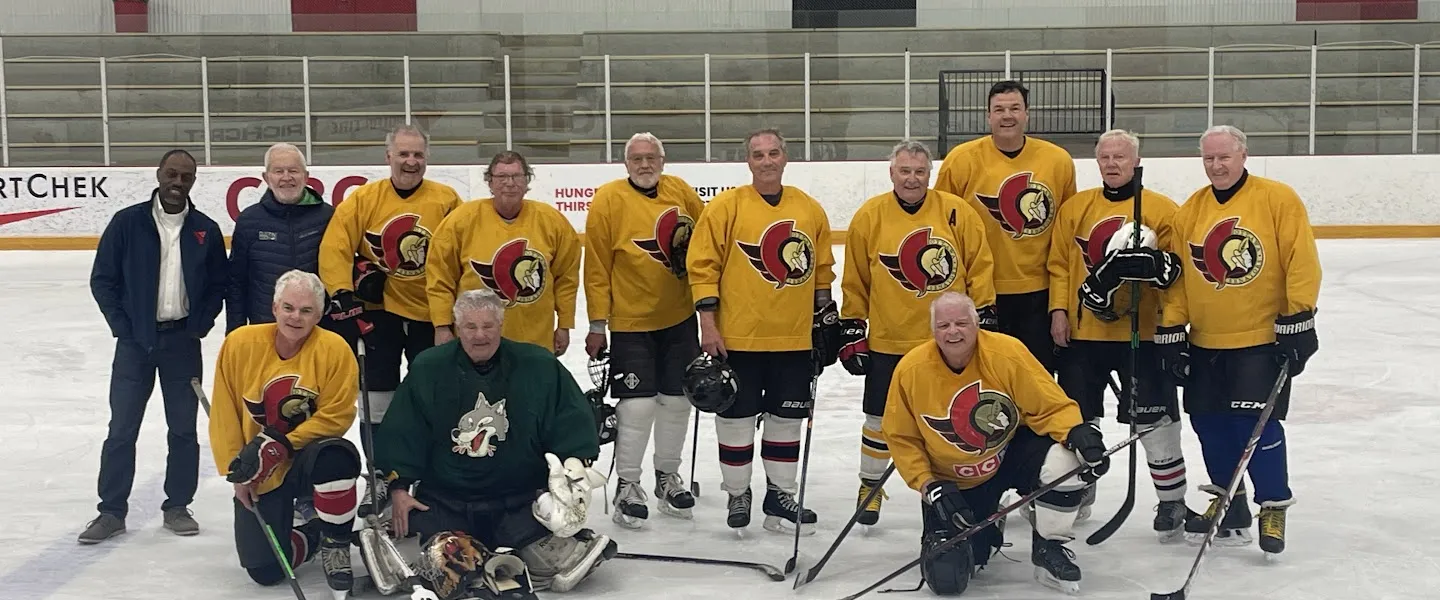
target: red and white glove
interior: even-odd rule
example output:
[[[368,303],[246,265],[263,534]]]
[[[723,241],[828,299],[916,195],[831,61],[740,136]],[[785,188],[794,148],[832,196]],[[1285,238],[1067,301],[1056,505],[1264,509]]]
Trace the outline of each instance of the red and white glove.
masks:
[[[276,469],[294,454],[294,449],[285,435],[270,427],[266,427],[241,449],[235,459],[230,464],[226,481],[252,486],[269,479]]]
[[[839,353],[839,358],[847,372],[857,376],[863,376],[867,374],[871,362],[869,353],[866,321],[859,319],[845,319],[840,322],[840,332],[839,341],[841,345]]]

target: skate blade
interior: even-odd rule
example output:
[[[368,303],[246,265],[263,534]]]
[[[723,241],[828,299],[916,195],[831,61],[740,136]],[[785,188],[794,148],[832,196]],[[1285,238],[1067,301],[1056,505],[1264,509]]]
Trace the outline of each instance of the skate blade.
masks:
[[[1156,531],[1157,541],[1162,544],[1171,544],[1183,540],[1185,537],[1185,533],[1183,527],[1172,530],[1164,531]]]
[[[1272,564],[1277,563],[1281,560],[1280,553],[1270,552],[1263,552],[1263,556],[1265,564]]]
[[[623,528],[631,530],[639,530],[643,528],[645,520],[634,517],[630,517],[616,510],[612,515],[612,521]]]
[[[1253,543],[1253,538],[1248,530],[1238,529],[1231,530],[1220,530],[1212,540],[1212,546],[1223,547],[1242,547]],[[1186,542],[1192,546],[1200,546],[1203,542],[1206,534],[1200,533],[1192,533],[1186,532],[1185,537]]]
[[[777,533],[788,535],[794,535],[797,525],[787,520],[777,516],[766,516],[763,525],[764,529]],[[813,536],[816,532],[815,524],[811,523],[798,526],[800,530],[799,535],[803,537]]]
[[[664,514],[673,518],[684,520],[693,520],[693,511],[689,508],[678,508],[663,502],[658,507],[659,511]]]
[[[347,600],[350,595],[350,590],[337,590],[331,589],[331,596],[333,600]]]
[[[1034,573],[1036,581],[1047,587],[1069,595],[1076,595],[1079,593],[1080,581],[1066,581],[1056,578],[1042,567],[1036,566]]]

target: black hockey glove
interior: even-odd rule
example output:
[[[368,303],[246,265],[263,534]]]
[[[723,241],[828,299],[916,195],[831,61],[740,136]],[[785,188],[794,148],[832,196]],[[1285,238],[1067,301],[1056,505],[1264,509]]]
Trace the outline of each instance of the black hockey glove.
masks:
[[[353,292],[347,290],[343,290],[336,293],[330,300],[326,315],[333,321],[337,323],[354,319],[362,315],[365,310],[363,305]]]
[[[672,245],[669,263],[670,271],[679,279],[685,279],[688,274],[687,266],[689,237],[687,234],[684,239]]]
[[[853,375],[860,376],[866,375],[871,363],[868,345],[867,328],[867,322],[861,319],[845,319],[840,321],[840,348],[838,357],[846,371]]]
[[[1088,483],[1093,483],[1106,473],[1109,468],[1109,458],[1105,454],[1106,448],[1104,444],[1102,435],[1097,426],[1089,422],[1082,422],[1068,432],[1065,446],[1074,451],[1081,462],[1089,467],[1080,474],[1081,478]]]
[[[962,531],[968,529],[978,522],[964,497],[962,492],[955,482],[936,480],[926,486],[923,495],[926,503],[943,522],[950,524]]]
[[[1156,350],[1159,354],[1160,369],[1167,372],[1183,385],[1189,379],[1190,369],[1190,349],[1185,325],[1157,327],[1154,340]]]
[[[1278,317],[1275,322],[1276,341],[1281,353],[1290,363],[1289,376],[1294,377],[1301,374],[1309,358],[1318,351],[1318,337],[1314,325],[1314,311],[1304,311],[1291,315]]]
[[[1111,262],[1107,260],[1097,267],[1087,276],[1078,290],[1078,294],[1081,306],[1095,314],[1098,319],[1105,322],[1113,322],[1119,319],[1119,315],[1115,311],[1113,305],[1115,291],[1119,288],[1121,281],[1117,273],[1104,267]]]
[[[386,279],[386,274],[378,268],[376,264],[363,257],[357,255],[352,273],[355,296],[362,301],[374,304],[383,304]]]
[[[253,486],[267,480],[279,466],[294,454],[294,448],[284,434],[270,427],[266,427],[243,447],[228,468],[227,481]]]
[[[833,300],[815,309],[812,322],[812,345],[817,362],[817,368],[823,368],[835,364],[840,353],[842,327],[840,323],[837,305]]]
[[[991,305],[977,309],[979,320],[978,326],[982,329],[994,332],[999,332],[998,315],[998,311],[996,305]]]

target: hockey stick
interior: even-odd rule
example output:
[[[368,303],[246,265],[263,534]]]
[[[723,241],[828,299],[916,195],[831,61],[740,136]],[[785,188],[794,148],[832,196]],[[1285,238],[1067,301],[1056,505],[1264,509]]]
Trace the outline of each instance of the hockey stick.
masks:
[[[1265,427],[1273,412],[1281,392],[1289,378],[1289,360],[1282,360],[1279,374],[1247,443],[1239,462],[1234,470],[1225,496],[1221,498],[1219,506],[1195,558],[1186,580],[1180,589],[1167,593],[1150,593],[1150,600],[1185,600],[1189,590],[1194,581],[1206,552],[1211,545],[1245,474],[1248,465],[1256,450]]]
[[[306,600],[306,597],[295,576],[289,560],[284,554],[273,531],[259,511],[258,502],[252,501],[247,510],[254,516],[269,542],[270,547],[282,569],[286,575],[291,588],[298,600]],[[211,407],[199,378],[190,378],[191,387],[208,418],[211,414]]]
[[[614,558],[621,559],[664,562],[744,568],[761,571],[773,581],[784,581],[787,577],[781,570],[767,564],[756,562],[668,555],[642,554],[619,552]]]
[[[929,550],[931,555],[939,555],[997,522],[1008,514],[1025,506],[1064,482],[1079,475],[1091,467],[1084,463],[1046,484],[1042,485],[1013,503],[1003,507],[988,518]],[[873,591],[897,577],[920,565],[925,559],[927,553],[922,551],[921,556],[903,566],[859,592],[846,596],[841,600],[855,600]],[[1102,457],[1108,457],[1135,443],[1156,429],[1152,427],[1133,434],[1123,441],[1105,451]]]
[[[818,379],[823,369],[818,362],[812,361],[812,377],[809,389],[810,393],[809,414],[806,420],[806,428],[797,499],[797,508],[792,556],[787,560],[784,570],[785,575],[793,572],[798,563],[800,539],[802,532],[805,510],[805,498],[809,459],[812,442]]]
[[[1129,375],[1129,425],[1132,435],[1136,429],[1136,404],[1138,400],[1139,377],[1138,372],[1139,338],[1141,303],[1141,281],[1132,281],[1131,286],[1131,295]],[[1137,449],[1133,444],[1129,449],[1128,481],[1127,494],[1116,514],[1085,540],[1088,545],[1099,545],[1118,531],[1133,510],[1137,492]],[[1135,166],[1133,179],[1133,223],[1131,247],[1141,246],[1143,167]]]
[[[692,457],[691,462],[690,485],[692,496],[697,498],[700,497],[700,487],[695,478],[696,461],[698,453],[698,434],[700,414],[700,410],[695,410],[693,415],[692,442]]]
[[[895,465],[893,460],[889,465],[876,484],[867,495],[857,506],[852,516],[837,537],[818,562],[805,571],[796,575],[793,589],[797,589],[815,579],[850,531],[854,526],[865,509],[881,492],[885,483],[895,470]]]

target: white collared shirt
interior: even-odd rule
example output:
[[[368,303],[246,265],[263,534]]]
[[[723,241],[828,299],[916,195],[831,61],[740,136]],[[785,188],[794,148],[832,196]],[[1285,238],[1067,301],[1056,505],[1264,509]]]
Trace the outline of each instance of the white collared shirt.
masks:
[[[172,321],[187,317],[189,308],[182,268],[180,241],[184,221],[189,209],[187,205],[179,214],[166,214],[157,193],[152,198],[153,206],[152,211],[159,235],[160,245],[160,258],[156,318],[157,322]]]

